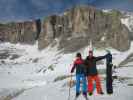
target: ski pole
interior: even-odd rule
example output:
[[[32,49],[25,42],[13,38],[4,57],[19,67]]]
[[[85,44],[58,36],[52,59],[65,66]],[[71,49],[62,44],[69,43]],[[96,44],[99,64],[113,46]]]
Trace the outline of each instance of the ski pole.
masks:
[[[72,73],[70,76],[69,88],[69,91],[68,100],[70,100],[70,96],[71,88],[72,77]]]

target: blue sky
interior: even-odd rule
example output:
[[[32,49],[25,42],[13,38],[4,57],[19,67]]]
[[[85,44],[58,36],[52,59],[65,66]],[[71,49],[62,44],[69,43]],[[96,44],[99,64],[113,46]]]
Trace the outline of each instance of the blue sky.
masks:
[[[98,8],[107,9],[111,9],[115,8],[116,9],[129,11],[133,11],[133,0],[0,0],[0,21],[3,20],[12,20],[27,19],[31,19],[38,18],[49,15],[55,13],[60,13],[67,9],[67,8],[71,8],[73,6],[81,4],[92,5],[93,5]]]

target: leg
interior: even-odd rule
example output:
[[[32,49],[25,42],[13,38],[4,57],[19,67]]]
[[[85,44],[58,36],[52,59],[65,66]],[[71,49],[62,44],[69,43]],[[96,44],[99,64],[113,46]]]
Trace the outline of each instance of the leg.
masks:
[[[87,93],[87,82],[86,84],[87,80],[86,82],[86,76],[84,75],[82,75],[82,86],[83,96],[84,96],[86,100],[88,100]]]
[[[93,87],[93,91],[95,91],[96,87],[96,82],[94,80]]]
[[[87,88],[86,79],[85,75],[82,75],[82,90],[84,95],[88,95],[86,94],[87,92]]]
[[[95,75],[94,78],[96,83],[97,93],[99,94],[103,94],[102,90],[101,85],[100,79],[98,75]]]
[[[86,78],[83,74],[82,78],[82,82],[83,82],[82,88],[83,92],[87,92],[87,86],[86,82]]]
[[[78,97],[80,93],[80,75],[76,75],[76,97]]]
[[[93,93],[93,76],[88,76],[88,91],[89,93]]]

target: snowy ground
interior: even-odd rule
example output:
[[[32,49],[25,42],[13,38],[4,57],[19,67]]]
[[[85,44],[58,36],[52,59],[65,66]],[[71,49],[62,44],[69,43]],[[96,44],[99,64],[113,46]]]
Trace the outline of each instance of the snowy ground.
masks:
[[[37,44],[33,46],[16,44],[16,45],[8,43],[3,43],[5,44],[0,44],[0,55],[4,55],[6,54],[7,55],[3,58],[0,56],[0,100],[67,100],[68,96],[68,89],[69,89],[67,84],[69,80],[69,77],[63,80],[62,80],[55,82],[53,81],[58,77],[68,75],[70,75],[70,70],[72,62],[74,59],[76,53],[68,54],[64,54],[57,50],[56,46],[54,47],[49,47],[42,51],[38,51],[37,48]],[[133,86],[133,72],[132,74],[133,67],[121,67],[123,68],[117,68],[115,71],[115,75],[119,76],[118,77],[118,78],[114,80],[114,94],[112,95],[107,95],[105,89],[105,80],[102,78],[106,75],[101,75],[102,80],[102,84],[105,94],[106,95],[101,96],[96,93],[92,96],[88,98],[90,98],[90,100],[132,100]],[[133,42],[130,49],[130,50],[127,51],[122,53],[110,48],[109,48],[113,54],[113,62],[115,65],[119,65],[121,61],[122,61],[128,57],[132,52],[133,54]],[[102,55],[106,54],[106,50],[95,50],[93,55],[99,56],[97,55]],[[83,53],[83,59],[88,53],[88,48],[84,48],[79,51]],[[75,93],[75,87],[71,88],[71,100],[73,100]],[[104,64],[98,66],[99,69],[105,69],[105,62],[104,60]],[[79,99],[79,100],[83,99],[82,95]],[[133,65],[131,62],[129,66]],[[73,79],[75,79],[74,76]],[[9,99],[6,98],[8,97]]]

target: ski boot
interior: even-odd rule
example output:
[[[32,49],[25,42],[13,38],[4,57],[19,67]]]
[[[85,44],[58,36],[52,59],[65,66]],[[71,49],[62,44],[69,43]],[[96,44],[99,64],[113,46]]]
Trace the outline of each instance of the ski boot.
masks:
[[[105,93],[101,91],[99,94],[103,95]]]
[[[91,92],[89,92],[88,95],[91,96],[94,94]]]
[[[77,100],[78,96],[79,98],[80,93],[76,93],[75,99],[73,100]]]
[[[83,92],[83,97],[84,95],[85,100],[89,100],[87,96],[87,93],[85,92]]]

